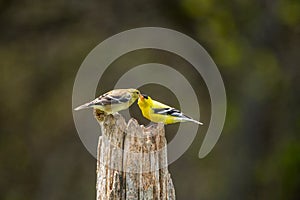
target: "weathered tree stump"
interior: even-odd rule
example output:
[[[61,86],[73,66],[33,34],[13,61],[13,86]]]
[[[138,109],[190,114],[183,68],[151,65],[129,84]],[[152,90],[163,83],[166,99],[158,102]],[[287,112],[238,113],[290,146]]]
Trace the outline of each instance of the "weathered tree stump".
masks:
[[[97,182],[96,186],[97,194],[97,200],[120,199],[124,200],[133,199],[156,199],[160,200],[171,199],[175,199],[175,191],[172,180],[168,171],[166,140],[164,130],[163,124],[157,124],[146,128],[142,126],[134,119],[130,119],[127,125],[124,119],[120,114],[109,115],[105,115],[98,110],[95,110],[94,114],[101,127],[102,132],[102,136],[99,137],[97,157]]]

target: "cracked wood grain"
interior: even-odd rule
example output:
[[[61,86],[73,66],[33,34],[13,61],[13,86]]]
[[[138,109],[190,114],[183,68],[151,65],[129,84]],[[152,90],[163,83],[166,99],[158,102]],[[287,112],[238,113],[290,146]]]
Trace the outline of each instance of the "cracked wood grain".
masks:
[[[94,114],[101,127],[102,134],[99,138],[97,156],[97,165],[96,196],[97,200],[125,200],[146,199],[169,200],[175,199],[175,191],[171,176],[168,170],[167,159],[167,143],[163,124],[156,124],[149,127],[145,127],[139,124],[135,119],[130,119],[127,124],[124,119],[120,114],[108,115],[103,114],[100,110],[95,110]]]

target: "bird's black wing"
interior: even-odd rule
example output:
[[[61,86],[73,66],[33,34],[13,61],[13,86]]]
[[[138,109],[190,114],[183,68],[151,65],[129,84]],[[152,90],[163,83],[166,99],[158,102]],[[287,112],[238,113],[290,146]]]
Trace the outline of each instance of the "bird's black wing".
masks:
[[[172,107],[168,108],[153,108],[153,111],[155,114],[168,115],[175,117],[184,118],[191,118],[185,115],[180,111],[174,108],[170,108]]]

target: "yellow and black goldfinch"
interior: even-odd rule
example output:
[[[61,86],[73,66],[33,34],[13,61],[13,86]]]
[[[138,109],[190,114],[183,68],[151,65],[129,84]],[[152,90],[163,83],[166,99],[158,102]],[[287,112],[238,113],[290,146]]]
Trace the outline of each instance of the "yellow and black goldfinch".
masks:
[[[165,124],[171,124],[181,122],[193,122],[198,124],[203,125],[203,123],[199,122],[184,114],[180,111],[167,105],[151,99],[152,98],[147,95],[143,94],[144,95],[140,95],[138,101],[138,105],[139,107],[142,112],[143,116],[151,121],[156,123],[161,122]]]

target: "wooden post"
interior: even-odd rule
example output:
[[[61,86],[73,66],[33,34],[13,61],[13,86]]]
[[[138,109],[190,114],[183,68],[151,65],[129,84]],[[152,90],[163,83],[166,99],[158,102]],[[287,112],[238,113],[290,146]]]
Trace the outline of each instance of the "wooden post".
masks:
[[[127,125],[124,119],[120,114],[109,115],[105,115],[98,110],[94,110],[94,114],[101,127],[102,132],[102,136],[99,137],[97,157],[97,181],[96,185],[97,195],[97,200],[115,200],[144,199],[171,200],[175,199],[175,191],[170,174],[168,171],[166,141],[163,124],[159,124],[153,125],[147,128],[138,124],[135,119],[130,119]]]

